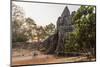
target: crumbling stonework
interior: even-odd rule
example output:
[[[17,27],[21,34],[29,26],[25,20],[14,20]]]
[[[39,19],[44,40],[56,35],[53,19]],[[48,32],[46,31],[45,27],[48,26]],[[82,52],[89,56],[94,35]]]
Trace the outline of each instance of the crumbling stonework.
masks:
[[[67,6],[66,6],[61,16],[58,18],[57,23],[57,30],[55,34],[46,39],[43,43],[45,46],[44,46],[46,49],[46,53],[51,54],[53,53],[58,55],[59,54],[64,53],[65,47],[65,40],[68,36],[67,37],[67,32],[71,32],[72,30],[71,17],[70,12]]]

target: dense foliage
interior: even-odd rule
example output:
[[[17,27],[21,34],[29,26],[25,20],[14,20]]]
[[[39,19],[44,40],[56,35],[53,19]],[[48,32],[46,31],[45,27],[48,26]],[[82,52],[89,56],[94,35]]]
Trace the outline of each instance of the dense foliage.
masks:
[[[86,52],[84,53],[89,52],[91,52],[91,54],[95,55],[96,43],[96,20],[95,7],[93,6],[81,6],[75,13],[74,11],[74,16],[72,17],[72,21],[74,28],[74,32],[73,32],[69,34],[70,36],[69,35],[69,40],[65,41],[67,42],[66,45],[66,49],[67,47],[66,51],[72,51],[76,52],[74,51],[82,52]]]

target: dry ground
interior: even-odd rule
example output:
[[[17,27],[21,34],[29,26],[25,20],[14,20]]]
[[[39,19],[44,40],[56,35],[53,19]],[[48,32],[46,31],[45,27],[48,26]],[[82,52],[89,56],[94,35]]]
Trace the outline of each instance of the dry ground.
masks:
[[[48,55],[42,54],[38,51],[39,52],[37,56],[32,56],[32,51],[26,50],[21,50],[23,51],[18,50],[20,51],[13,50],[12,57],[12,65],[22,65],[35,64],[43,64],[56,63],[70,62],[86,61],[88,61],[88,59],[87,58],[83,56],[71,57],[56,57],[53,55]],[[95,59],[92,59],[92,61],[95,61]]]

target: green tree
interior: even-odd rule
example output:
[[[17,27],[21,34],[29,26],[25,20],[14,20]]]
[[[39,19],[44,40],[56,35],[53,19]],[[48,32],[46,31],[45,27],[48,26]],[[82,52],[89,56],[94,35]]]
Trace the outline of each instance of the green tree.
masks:
[[[79,49],[78,47],[79,52],[81,49],[82,51],[87,53],[90,52],[91,52],[91,54],[95,56],[96,51],[95,53],[96,49],[95,51],[96,47],[96,20],[95,7],[93,6],[81,6],[77,11],[73,17],[72,16],[72,21],[74,25],[75,28],[74,33],[74,37],[73,35],[71,39],[73,39],[73,37],[76,38],[72,41],[75,42],[72,44],[78,44],[78,45]]]
[[[55,33],[55,25],[53,23],[49,23],[51,24],[46,25],[45,30],[45,34],[47,37]]]
[[[25,31],[22,31],[21,26],[25,23],[24,18],[24,12],[20,6],[19,8],[19,6],[14,4],[13,2],[12,4],[12,24],[11,22],[12,26],[12,40],[13,42],[20,41],[26,41],[27,39],[25,35],[22,33]],[[22,35],[23,35],[23,36],[22,37]]]
[[[25,19],[25,23],[26,22],[24,26],[26,33],[26,35],[29,37],[27,38],[33,40],[36,34],[36,29],[37,25],[36,25],[34,20],[28,17],[28,18]]]

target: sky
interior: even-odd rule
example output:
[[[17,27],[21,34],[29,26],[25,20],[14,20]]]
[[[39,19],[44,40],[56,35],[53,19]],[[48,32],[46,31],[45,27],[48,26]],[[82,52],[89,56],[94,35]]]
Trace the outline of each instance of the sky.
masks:
[[[55,25],[56,25],[56,22],[59,16],[61,16],[62,13],[65,7],[68,6],[68,7],[70,11],[70,13],[73,11],[75,11],[81,6],[77,5],[69,5],[55,4],[39,3],[35,3],[25,2],[17,2],[13,1],[13,3],[21,7],[21,9],[22,7],[25,13],[25,17],[29,17],[33,19],[37,25],[39,25],[44,26],[49,24],[52,23]]]

